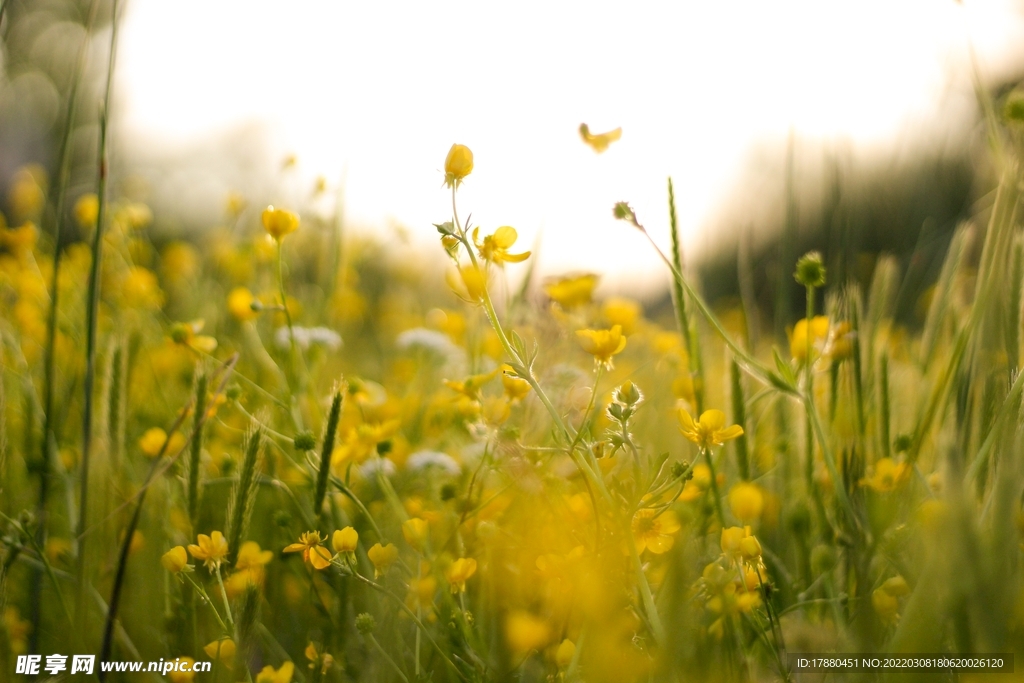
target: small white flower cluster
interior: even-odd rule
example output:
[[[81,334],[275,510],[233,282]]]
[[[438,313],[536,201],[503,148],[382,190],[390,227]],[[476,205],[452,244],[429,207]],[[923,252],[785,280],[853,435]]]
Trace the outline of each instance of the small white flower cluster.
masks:
[[[393,462],[387,458],[375,458],[367,461],[360,466],[359,471],[360,475],[365,479],[374,479],[379,471],[388,478],[395,474],[396,468]]]
[[[438,331],[422,327],[418,327],[402,331],[396,338],[396,346],[403,351],[420,350],[446,357],[457,356],[461,354],[462,350],[452,342],[448,335]]]
[[[435,451],[423,450],[410,455],[406,463],[406,468],[413,472],[424,470],[431,468],[436,468],[450,476],[458,476],[461,472],[461,467],[452,457],[444,453]]]
[[[308,328],[293,326],[295,343],[300,349],[305,350],[314,345],[322,346],[333,352],[342,346],[342,338],[337,332],[325,327]],[[291,340],[288,327],[279,327],[275,333],[275,344],[282,349],[289,349]]]

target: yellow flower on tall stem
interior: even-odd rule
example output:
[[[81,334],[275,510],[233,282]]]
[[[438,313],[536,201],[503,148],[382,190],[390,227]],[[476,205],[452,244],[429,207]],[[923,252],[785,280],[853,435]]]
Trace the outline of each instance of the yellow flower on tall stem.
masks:
[[[300,222],[298,215],[285,209],[280,209],[270,205],[262,213],[261,217],[263,226],[266,231],[273,239],[279,243],[287,235],[298,229]]]
[[[445,182],[450,187],[457,187],[463,179],[473,171],[474,165],[473,153],[467,146],[456,143],[452,145],[447,155],[445,162]]]
[[[597,330],[585,329],[576,332],[578,342],[584,351],[594,356],[597,365],[609,370],[613,368],[612,357],[620,353],[626,347],[627,339],[622,333],[621,325],[615,325],[609,330]]]
[[[319,532],[311,531],[301,534],[299,542],[291,544],[283,549],[283,553],[301,552],[304,561],[308,563],[316,570],[323,570],[331,564],[332,554],[323,544],[327,538],[321,538]]]
[[[227,555],[229,550],[227,541],[220,531],[213,531],[211,535],[199,534],[197,538],[197,544],[189,544],[188,549],[189,553],[197,560],[202,560],[207,568],[211,570],[217,570]]]

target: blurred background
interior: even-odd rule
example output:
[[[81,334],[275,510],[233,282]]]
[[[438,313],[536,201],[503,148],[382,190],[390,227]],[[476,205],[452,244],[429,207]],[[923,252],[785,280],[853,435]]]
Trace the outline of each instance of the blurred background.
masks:
[[[654,299],[666,293],[668,279],[643,240],[611,219],[612,203],[627,199],[659,241],[668,243],[666,177],[673,177],[687,260],[700,267],[710,298],[733,296],[738,266],[773,286],[783,280],[774,262],[789,264],[808,247],[821,248],[840,274],[866,277],[879,250],[908,255],[915,245],[941,255],[952,229],[992,185],[978,151],[984,144],[973,80],[1005,90],[1024,72],[1024,10],[1020,3],[995,1],[634,3],[611,11],[586,3],[517,2],[513,8],[466,2],[410,3],[297,2],[288,4],[243,0],[157,2],[132,0],[123,4],[112,117],[113,191],[151,205],[154,235],[176,236],[211,229],[225,221],[225,198],[235,192],[253,207],[273,202],[329,217],[340,207],[345,227],[443,257],[432,226],[451,212],[440,169],[452,141],[472,147],[477,167],[465,185],[463,205],[486,231],[508,223],[537,251],[540,275],[577,270],[604,272],[604,287]],[[97,112],[110,29],[109,2],[100,2],[88,32],[90,2],[83,0],[3,0],[0,94],[0,183],[9,217],[15,170],[30,162],[53,172],[73,63],[83,41],[90,43],[73,144],[81,163],[73,170],[71,195],[92,190]],[[583,121],[596,133],[622,126],[623,137],[601,156],[582,143],[577,130]],[[777,294],[768,286],[757,290],[769,305]]]

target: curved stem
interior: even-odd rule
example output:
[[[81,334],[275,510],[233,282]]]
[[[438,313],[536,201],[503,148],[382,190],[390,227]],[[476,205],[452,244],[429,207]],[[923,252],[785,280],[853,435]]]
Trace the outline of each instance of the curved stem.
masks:
[[[190,583],[200,596],[205,603],[209,606],[214,614],[215,618],[222,630],[226,634],[230,634],[230,630],[221,617],[219,612],[205,589],[192,577],[191,573],[182,573],[181,575]]]
[[[368,579],[357,573],[353,573],[351,576],[374,589],[392,599],[406,615],[410,617],[427,638],[441,657],[463,681],[468,681],[465,675],[455,665],[449,658],[421,621],[412,610],[407,607],[404,601],[388,589],[375,582]]]

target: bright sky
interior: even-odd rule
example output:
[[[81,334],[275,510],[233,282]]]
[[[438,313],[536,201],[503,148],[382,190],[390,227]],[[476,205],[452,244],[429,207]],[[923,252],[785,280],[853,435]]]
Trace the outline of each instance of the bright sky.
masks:
[[[460,215],[470,214],[486,230],[513,224],[527,247],[541,234],[541,270],[612,270],[624,279],[658,266],[647,244],[610,217],[615,201],[628,199],[651,231],[667,242],[666,176],[674,176],[681,222],[693,245],[725,201],[735,198],[737,177],[756,145],[782,145],[792,128],[800,140],[852,142],[855,149],[879,149],[933,128],[970,96],[968,46],[973,44],[983,71],[1006,73],[1008,58],[1021,63],[1022,13],[1013,3],[940,0],[725,2],[634,2],[612,10],[581,2],[374,2],[226,0],[131,1],[118,54],[120,117],[131,138],[169,147],[186,145],[254,122],[266,126],[274,155],[266,159],[268,176],[287,152],[297,154],[300,173],[344,180],[348,221],[370,227],[399,223],[433,241],[432,224],[449,218],[448,196],[441,188],[443,157],[453,142],[468,144],[476,155],[476,169],[460,193]],[[576,129],[584,121],[596,132],[622,125],[623,138],[600,157],[581,142]]]

